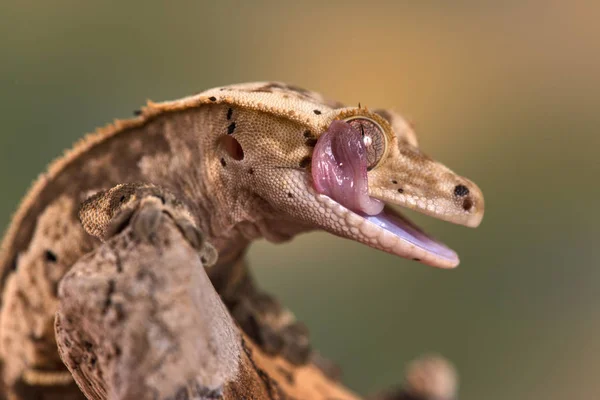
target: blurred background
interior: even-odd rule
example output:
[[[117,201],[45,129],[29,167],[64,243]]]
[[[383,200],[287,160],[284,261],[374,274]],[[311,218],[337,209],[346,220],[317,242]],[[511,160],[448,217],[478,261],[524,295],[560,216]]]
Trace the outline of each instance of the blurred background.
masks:
[[[453,361],[460,371],[462,400],[547,399],[600,399],[600,255],[599,249],[600,99],[600,4],[596,2],[525,1],[337,2],[146,1],[142,2],[57,0],[52,2],[1,0],[0,13],[0,228],[5,228],[21,197],[43,167],[83,134],[118,117],[127,117],[147,99],[168,100],[229,83],[260,80],[279,80],[313,89],[349,104],[394,108],[414,123],[424,151],[479,184],[486,197],[486,218],[476,231],[415,215],[416,221],[459,252],[462,262],[458,270],[437,270],[322,233],[307,234],[286,245],[256,244],[249,254],[260,284],[276,295],[310,327],[314,346],[343,367],[345,384],[363,395],[400,382],[406,362],[425,352],[439,352]]]

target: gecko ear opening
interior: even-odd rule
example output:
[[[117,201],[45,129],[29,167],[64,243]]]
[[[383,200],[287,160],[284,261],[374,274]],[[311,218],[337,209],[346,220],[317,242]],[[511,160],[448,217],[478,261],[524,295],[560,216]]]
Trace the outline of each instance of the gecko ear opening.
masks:
[[[231,136],[222,136],[220,140],[222,146],[230,157],[237,161],[243,160],[244,156],[244,152],[242,147],[236,139]]]

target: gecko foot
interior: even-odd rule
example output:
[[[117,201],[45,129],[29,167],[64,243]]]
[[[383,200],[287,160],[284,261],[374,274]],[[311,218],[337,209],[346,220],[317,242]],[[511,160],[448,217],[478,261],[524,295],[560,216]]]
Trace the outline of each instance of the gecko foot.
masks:
[[[162,188],[153,185],[139,184],[121,184],[111,189],[94,195],[84,202],[79,213],[82,224],[88,233],[101,239],[105,240],[117,234],[130,224],[137,235],[144,240],[152,241],[162,218],[167,217],[172,218],[179,230],[190,245],[197,250],[204,266],[209,267],[216,263],[218,255],[216,249],[206,241],[201,231],[197,228],[191,215],[184,204],[172,193]]]

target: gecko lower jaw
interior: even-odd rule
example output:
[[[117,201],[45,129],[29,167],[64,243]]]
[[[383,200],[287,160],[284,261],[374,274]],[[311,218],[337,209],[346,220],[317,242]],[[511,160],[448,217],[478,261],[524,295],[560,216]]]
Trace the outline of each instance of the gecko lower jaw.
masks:
[[[334,213],[329,215],[336,226],[330,227],[334,234],[361,242],[372,247],[406,258],[415,260],[428,265],[441,268],[455,268],[459,263],[459,257],[453,250],[424,232],[400,213],[387,206],[378,215],[368,215],[351,211],[326,195],[318,194],[315,199]]]

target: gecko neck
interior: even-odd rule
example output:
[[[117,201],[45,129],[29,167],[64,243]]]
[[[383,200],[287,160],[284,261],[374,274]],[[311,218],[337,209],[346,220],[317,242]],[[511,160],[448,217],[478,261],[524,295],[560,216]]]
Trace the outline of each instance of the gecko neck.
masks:
[[[157,152],[142,157],[138,164],[141,174],[145,180],[170,189],[182,197],[192,212],[198,225],[219,253],[218,264],[234,262],[244,254],[251,241],[264,237],[271,242],[281,242],[289,240],[297,234],[311,229],[311,227],[299,223],[288,218],[255,193],[247,189],[242,189],[227,179],[226,174],[220,173],[226,167],[218,142],[223,133],[219,130],[220,122],[215,120],[216,116],[227,114],[225,109],[220,113],[205,107],[196,110],[192,113],[183,113],[161,125],[162,135],[167,145],[164,153]]]

